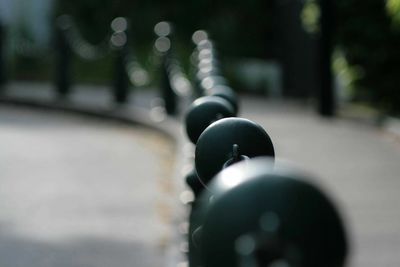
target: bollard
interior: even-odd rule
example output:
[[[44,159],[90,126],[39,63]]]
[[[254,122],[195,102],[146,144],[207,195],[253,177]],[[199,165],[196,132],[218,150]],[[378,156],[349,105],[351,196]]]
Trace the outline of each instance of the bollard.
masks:
[[[235,118],[224,118],[213,123],[204,130],[197,141],[195,155],[195,160],[196,176],[190,179],[198,178],[198,181],[192,181],[194,187],[193,191],[197,190],[201,192],[205,192],[204,188],[207,188],[209,183],[215,175],[223,169],[242,161],[246,161],[253,157],[262,156],[274,157],[274,148],[271,140],[269,136],[261,126],[247,119]],[[189,267],[197,266],[199,260],[193,235],[199,233],[198,228],[200,225],[200,219],[201,211],[198,207],[199,204],[197,198],[192,204],[191,211],[189,217]]]
[[[202,90],[206,92],[212,88],[212,87],[220,85],[227,85],[227,80],[222,76],[218,74],[207,73],[200,81],[200,85],[199,85],[202,89]]]
[[[161,93],[163,100],[164,98],[165,109],[168,115],[175,115],[177,111],[177,97],[171,85],[170,75],[169,70],[170,50],[168,49],[162,56],[161,77]]]
[[[193,40],[196,45],[196,48],[192,54],[192,66],[194,67],[194,71],[193,75],[195,79],[195,83],[196,95],[200,96],[205,95],[207,90],[214,86],[218,84],[226,84],[225,78],[220,75],[220,71],[219,62],[216,56],[216,52],[214,48],[213,42],[208,38],[208,34],[203,31],[196,31],[193,36]],[[200,32],[200,35],[196,34]]]
[[[209,76],[220,76],[220,71],[218,67],[213,65],[208,66],[210,67],[203,68],[199,66],[198,65],[198,70],[196,73],[196,78],[200,81]]]
[[[195,170],[192,170],[186,175],[185,180],[186,184],[191,188],[196,198],[197,198],[204,188],[204,186],[201,182]]]
[[[225,164],[237,154],[238,157],[244,156],[250,158],[261,156],[274,156],[274,148],[271,140],[269,136],[263,128],[257,124],[249,120],[241,118],[225,118],[215,122],[205,129],[197,141],[195,153],[195,167],[198,175],[204,184],[207,184],[217,173],[223,169]]]
[[[116,17],[111,23],[111,28],[113,32],[110,40],[111,46],[115,52],[115,63],[113,90],[113,98],[116,103],[121,104],[127,102],[129,94],[129,79],[126,68],[127,58],[129,48],[128,47],[128,37],[127,33],[128,27],[128,22],[126,18],[120,17]]]
[[[200,70],[212,69],[216,70],[220,70],[220,62],[215,56],[215,51],[212,55],[212,57],[207,58],[198,58],[197,68]],[[200,51],[202,51],[201,49]]]
[[[186,131],[187,135],[192,143],[195,144],[197,143],[199,137],[202,133],[209,125],[218,120],[223,118],[232,117],[236,115],[233,105],[224,98],[217,96],[207,96],[196,99],[190,106],[185,118]],[[186,182],[196,196],[204,189],[204,185],[199,178],[196,171],[194,170],[186,176]]]
[[[222,267],[285,266],[308,267],[340,267],[344,266],[348,248],[346,234],[342,220],[331,200],[318,188],[311,183],[309,178],[298,171],[294,171],[275,163],[266,157],[260,157],[228,167],[217,175],[197,200],[198,226],[193,232],[191,237],[196,248],[193,252],[197,262],[192,263],[191,267]]]
[[[158,38],[155,40],[154,47],[156,51],[157,51],[161,58],[160,75],[160,83],[161,95],[164,101],[164,106],[167,114],[171,115],[175,115],[177,111],[177,96],[171,84],[170,70],[171,61],[172,57],[171,44],[172,27],[171,23],[165,21],[161,21],[154,26],[154,32]]]
[[[223,98],[226,100],[233,106],[235,114],[238,114],[239,110],[238,98],[236,94],[229,86],[225,85],[218,85],[211,87],[211,89],[207,91],[207,95],[216,96]]]
[[[334,41],[335,13],[335,1],[329,0],[319,0],[320,12],[320,30],[318,71],[319,73],[318,103],[318,112],[321,116],[330,117],[335,116],[335,94],[332,70],[332,55],[334,48],[333,39]]]
[[[1,90],[6,81],[5,67],[5,63],[6,59],[4,54],[4,50],[6,41],[5,35],[6,37],[5,29],[4,25],[0,22],[0,88]]]
[[[55,52],[56,50],[55,63],[55,84],[58,98],[64,99],[70,94],[71,82],[71,62],[72,54],[70,44],[69,44],[67,35],[72,25],[71,18],[67,15],[63,15],[58,17],[56,21],[55,38]]]
[[[186,115],[185,120],[186,129],[187,135],[192,143],[196,144],[197,141],[202,132],[212,123],[222,118],[231,117],[235,116],[234,108],[228,101],[222,98],[215,96],[208,96],[199,98],[192,103]]]

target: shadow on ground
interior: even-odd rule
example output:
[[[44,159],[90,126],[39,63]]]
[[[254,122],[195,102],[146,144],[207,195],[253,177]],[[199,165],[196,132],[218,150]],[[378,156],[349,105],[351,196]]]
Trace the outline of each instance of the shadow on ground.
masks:
[[[139,242],[113,240],[104,238],[83,238],[67,240],[54,241],[50,241],[29,239],[8,234],[5,227],[0,230],[0,266],[5,267],[14,267],[37,266],[46,267],[51,266],[64,267],[85,266],[89,267],[93,266],[100,267],[125,267],[129,266],[146,267],[154,267],[163,265],[160,261],[162,250],[158,251],[155,248]]]

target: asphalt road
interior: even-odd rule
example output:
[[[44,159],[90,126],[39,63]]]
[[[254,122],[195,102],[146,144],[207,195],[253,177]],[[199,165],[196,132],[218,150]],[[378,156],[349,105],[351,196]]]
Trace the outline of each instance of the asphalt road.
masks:
[[[259,98],[247,98],[242,101],[242,116],[253,120],[261,124],[270,135],[274,144],[277,157],[289,160],[315,176],[315,180],[335,201],[345,219],[351,246],[351,252],[348,262],[348,267],[396,267],[400,266],[400,167],[400,139],[374,127],[365,124],[338,118],[334,119],[323,119],[316,115],[315,111],[299,104],[283,102],[269,102]]]
[[[18,108],[0,107],[0,267],[44,267],[48,266],[83,267],[122,267],[133,266],[154,267],[162,266],[166,244],[169,240],[171,208],[166,200],[171,195],[173,184],[169,182],[173,165],[174,153],[172,143],[161,135],[150,130],[97,120],[82,118],[64,114]]]

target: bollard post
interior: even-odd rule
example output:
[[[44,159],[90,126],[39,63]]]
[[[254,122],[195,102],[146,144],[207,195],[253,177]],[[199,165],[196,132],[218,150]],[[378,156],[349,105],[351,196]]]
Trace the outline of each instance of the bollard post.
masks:
[[[215,96],[205,96],[197,99],[192,103],[188,110],[186,114],[185,119],[186,132],[189,139],[193,144],[197,143],[199,137],[208,126],[219,119],[236,116],[233,105],[229,102],[221,97]]]
[[[196,143],[195,158],[195,172],[186,177],[186,181],[196,195],[196,199],[192,204],[189,219],[189,267],[197,267],[201,266],[201,257],[198,246],[199,236],[201,236],[201,229],[202,225],[201,220],[202,216],[201,203],[198,202],[198,196],[200,197],[208,192],[208,190],[202,190],[212,182],[214,176],[223,170],[241,161],[249,161],[252,157],[267,156],[273,158],[275,154],[273,145],[269,136],[261,126],[251,121],[240,118],[222,118],[208,126],[201,134]]]
[[[320,26],[319,55],[319,80],[318,111],[321,116],[330,117],[335,116],[335,95],[333,82],[332,65],[333,36],[334,26],[334,1],[330,0],[319,0],[320,8],[321,12],[320,21]]]
[[[217,84],[209,89],[207,92],[207,95],[215,96],[220,97],[226,100],[233,106],[235,114],[236,116],[239,112],[239,107],[238,98],[236,94],[233,90],[233,89],[226,85],[221,85]]]
[[[206,184],[219,172],[223,169],[225,164],[231,159],[236,152],[233,148],[236,144],[239,154],[250,158],[262,156],[267,156],[274,157],[275,153],[272,141],[267,132],[258,124],[249,120],[241,118],[224,118],[215,122],[205,129],[199,138],[196,144],[195,155],[195,165],[197,173],[202,182]]]
[[[190,106],[185,116],[185,125],[187,136],[192,143],[196,144],[200,136],[207,127],[214,122],[224,118],[236,116],[235,107],[237,106],[237,102],[236,98],[229,98],[229,102],[226,97],[215,95],[211,96],[206,96],[196,99]],[[192,190],[195,196],[199,195],[204,187],[195,170],[194,170],[186,175],[186,183]]]
[[[114,65],[115,69],[114,76],[113,93],[113,97],[115,102],[121,104],[127,102],[128,94],[128,79],[125,66],[126,60],[126,53],[124,48],[120,48],[114,53],[116,53]]]
[[[128,28],[128,22],[126,18],[121,17],[117,17],[112,21],[111,26],[113,33],[111,37],[110,42],[112,47],[115,51],[114,73],[113,88],[113,96],[115,103],[122,104],[127,102],[129,94],[129,78],[127,72],[126,67],[128,52],[128,36],[127,32]]]
[[[55,59],[55,84],[57,93],[57,97],[61,99],[65,99],[70,93],[71,83],[71,66],[72,52],[69,41],[67,36],[68,32],[72,26],[71,18],[67,15],[63,15],[58,17],[56,21],[55,38],[55,50],[56,54]]]
[[[165,109],[168,115],[175,115],[177,111],[177,98],[175,93],[171,85],[169,69],[170,54],[170,50],[168,50],[168,51],[164,53],[162,57],[161,76],[161,92],[163,100],[164,98]]]
[[[271,161],[268,157],[261,157],[230,166],[219,173],[208,186],[208,190],[204,191],[197,201],[197,226],[191,237],[196,248],[195,252],[197,261],[191,267],[246,267],[261,266],[344,267],[348,251],[347,236],[343,222],[333,202],[317,187],[312,183],[312,179],[307,175],[284,164]]]
[[[155,25],[154,30],[155,35],[156,34],[157,38],[154,43],[154,47],[161,59],[160,66],[160,84],[161,96],[164,101],[164,105],[166,113],[170,115],[175,115],[177,111],[177,96],[172,86],[171,81],[170,73],[171,69],[171,61],[172,55],[171,43],[172,27],[171,23],[165,21],[161,21]]]
[[[0,22],[0,89],[4,86],[5,82],[5,59],[4,50],[6,38],[5,37],[5,28],[2,22]]]

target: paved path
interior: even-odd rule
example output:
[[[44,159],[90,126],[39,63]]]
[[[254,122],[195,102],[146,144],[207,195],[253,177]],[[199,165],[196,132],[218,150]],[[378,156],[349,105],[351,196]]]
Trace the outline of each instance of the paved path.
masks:
[[[133,128],[119,124],[47,112],[22,109],[0,107],[0,267],[44,267],[48,266],[67,267],[122,267],[133,266],[154,267],[162,266],[163,255],[165,246],[168,241],[170,208],[167,201],[172,189],[170,184],[173,148],[167,139],[157,133],[137,127]]]
[[[336,199],[346,220],[351,240],[352,252],[348,267],[400,267],[400,144],[399,140],[375,128],[343,119],[326,120],[316,116],[313,110],[309,111],[298,105],[283,103],[272,103],[258,98],[246,98],[242,104],[243,116],[262,124],[270,135],[274,143],[277,156],[283,158],[291,160],[319,178],[318,182]]]

